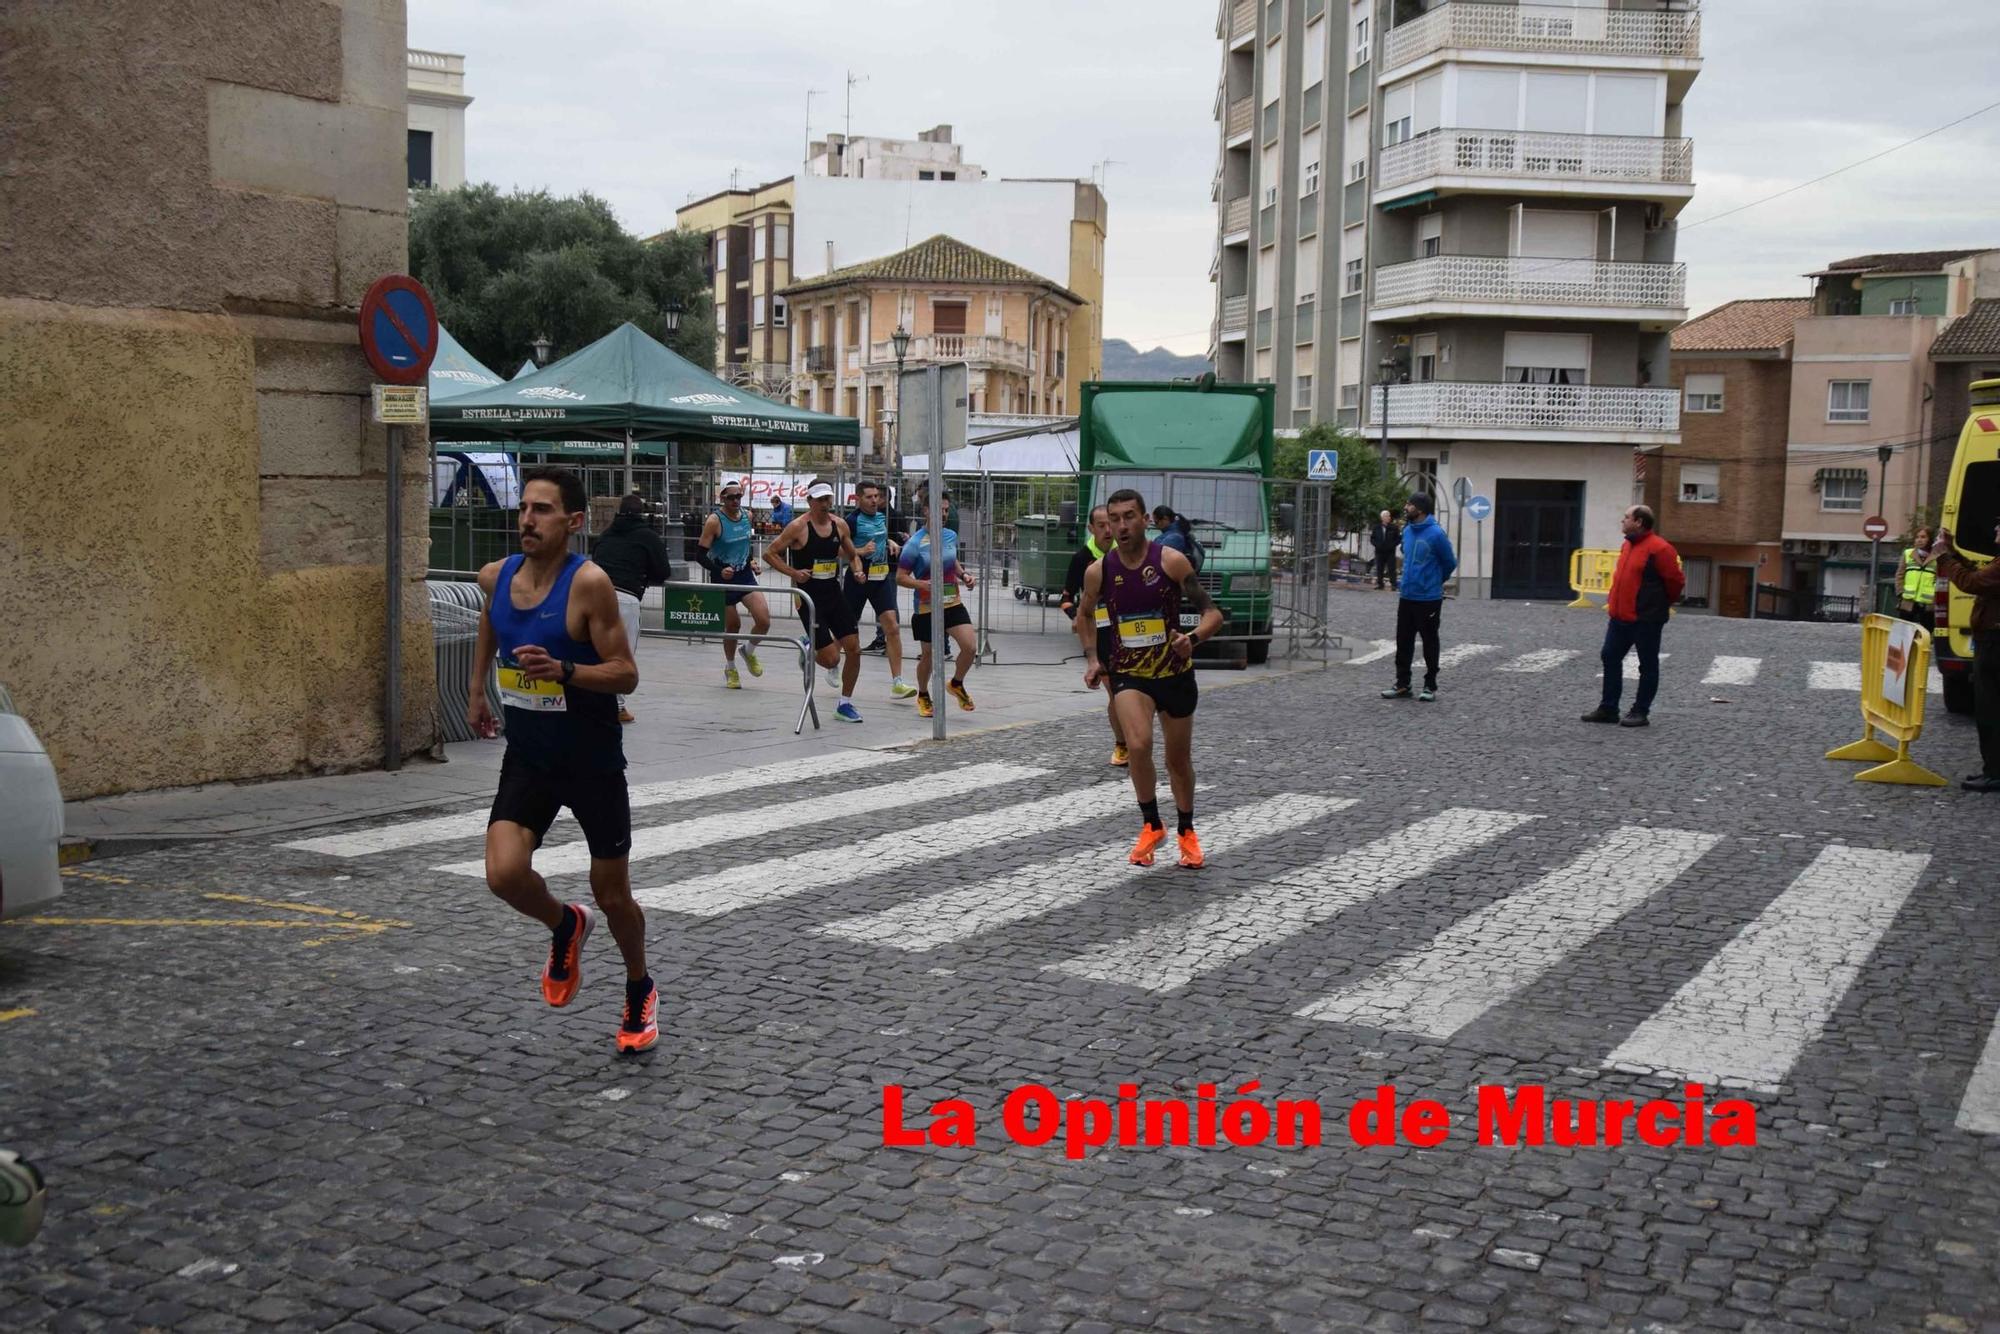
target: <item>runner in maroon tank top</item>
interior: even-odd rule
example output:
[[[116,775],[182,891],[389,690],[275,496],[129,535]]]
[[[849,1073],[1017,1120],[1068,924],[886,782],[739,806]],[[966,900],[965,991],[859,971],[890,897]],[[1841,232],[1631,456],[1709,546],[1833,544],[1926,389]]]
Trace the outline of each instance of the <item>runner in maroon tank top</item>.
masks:
[[[1199,869],[1204,859],[1192,818],[1195,780],[1192,758],[1193,715],[1199,699],[1191,662],[1196,645],[1218,633],[1223,619],[1185,555],[1147,540],[1146,509],[1140,493],[1128,489],[1114,492],[1105,502],[1116,536],[1116,546],[1086,572],[1074,623],[1086,654],[1085,686],[1107,682],[1129,758],[1129,770],[1144,822],[1129,861],[1149,866],[1166,835],[1156,799],[1156,771],[1151,753],[1156,714],[1165,740],[1165,760],[1178,814],[1179,865]],[[1100,603],[1108,610],[1110,663],[1100,661],[1093,613]],[[1182,603],[1201,614],[1192,635],[1178,629]]]

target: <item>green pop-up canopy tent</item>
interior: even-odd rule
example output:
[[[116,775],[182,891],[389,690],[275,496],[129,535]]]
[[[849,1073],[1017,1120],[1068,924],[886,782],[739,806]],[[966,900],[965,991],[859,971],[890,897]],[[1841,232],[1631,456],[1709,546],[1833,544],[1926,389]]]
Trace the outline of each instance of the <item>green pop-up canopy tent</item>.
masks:
[[[777,442],[859,448],[860,422],[777,403],[725,382],[693,365],[628,322],[598,341],[528,376],[432,404],[430,434],[438,441],[490,441],[520,448],[539,442],[574,441],[587,438],[631,443],[644,440],[716,442]]]
[[[503,379],[475,358],[441,325],[438,330],[438,347],[428,373],[428,396],[432,402],[504,384]]]

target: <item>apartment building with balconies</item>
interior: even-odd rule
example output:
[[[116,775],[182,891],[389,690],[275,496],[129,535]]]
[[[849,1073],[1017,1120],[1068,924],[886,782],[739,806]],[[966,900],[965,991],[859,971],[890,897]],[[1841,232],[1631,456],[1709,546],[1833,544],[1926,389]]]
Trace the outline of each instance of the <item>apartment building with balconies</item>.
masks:
[[[1061,415],[1071,410],[1068,382],[1071,325],[1085,304],[1080,296],[1052,280],[943,234],[896,253],[793,282],[783,293],[790,306],[796,352],[791,370],[797,406],[860,419],[874,455],[889,462],[898,363],[892,335],[900,327],[911,335],[903,364],[909,370],[932,362],[968,362],[971,413]]]
[[[965,162],[948,126],[937,126],[913,140],[833,136],[813,142],[811,170],[749,189],[730,189],[693,201],[676,211],[676,225],[707,235],[716,306],[716,366],[723,377],[779,399],[791,399],[795,347],[783,287],[901,251],[915,238],[945,234],[1036,274],[1050,274],[1085,304],[1070,325],[1063,399],[1075,403],[1083,381],[1101,376],[1107,203],[1096,183],[1070,178],[989,178],[984,169]]]
[[[1944,335],[1984,299],[2000,298],[2000,250],[1984,248],[1874,254],[1842,259],[1809,276],[1815,283],[1812,312],[1795,323],[1794,368],[1784,487],[1784,584],[1798,592],[1826,597],[1864,596],[1873,547],[1862,532],[1866,518],[1880,514],[1890,526],[1883,550],[1898,553],[1935,495],[1930,484],[1938,453],[1950,454],[1963,418],[1962,406],[1940,404],[1934,351]]]
[[[1223,0],[1216,28],[1224,50],[1215,106],[1222,144],[1211,190],[1217,204],[1215,362],[1222,377],[1273,382],[1292,427],[1325,421],[1383,436],[1408,478],[1449,502],[1459,480],[1497,503],[1486,542],[1465,555],[1464,587],[1475,596],[1562,596],[1571,548],[1616,545],[1618,514],[1636,498],[1634,451],[1677,441],[1680,397],[1670,382],[1671,332],[1686,316],[1686,270],[1674,260],[1674,220],[1693,194],[1692,147],[1682,132],[1682,105],[1700,69],[1699,10],[1694,0],[1595,0],[1526,4],[1468,0]]]

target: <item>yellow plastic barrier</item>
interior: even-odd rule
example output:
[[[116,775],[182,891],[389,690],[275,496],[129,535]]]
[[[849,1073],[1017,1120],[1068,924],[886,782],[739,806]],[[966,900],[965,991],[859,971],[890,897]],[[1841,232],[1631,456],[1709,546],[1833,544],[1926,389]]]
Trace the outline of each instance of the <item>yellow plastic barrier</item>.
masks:
[[[1571,608],[1590,608],[1603,606],[1590,600],[1590,595],[1608,596],[1620,552],[1594,549],[1579,549],[1572,552],[1570,562],[1569,585],[1579,596],[1567,606]]]
[[[1908,748],[1922,733],[1930,669],[1931,635],[1920,627],[1879,613],[1863,617],[1861,705],[1865,728],[1862,740],[1826,752],[1828,760],[1869,762],[1875,766],[1854,775],[1856,781],[1925,786],[1947,786],[1947,779],[1913,762]],[[1885,674],[1893,664],[1903,676],[1903,701],[1899,705],[1886,697]],[[1907,650],[1896,649],[1891,642],[1892,631],[1900,626],[1912,633]],[[1897,744],[1893,750],[1875,737],[1877,732]]]

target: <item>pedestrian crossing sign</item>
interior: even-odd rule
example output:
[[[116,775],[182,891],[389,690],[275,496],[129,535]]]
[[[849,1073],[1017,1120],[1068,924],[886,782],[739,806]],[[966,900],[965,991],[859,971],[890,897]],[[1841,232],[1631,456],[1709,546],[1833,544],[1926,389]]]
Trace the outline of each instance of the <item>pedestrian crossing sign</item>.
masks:
[[[1307,475],[1308,480],[1330,482],[1337,479],[1339,454],[1334,449],[1311,449],[1309,453],[1309,461]]]

